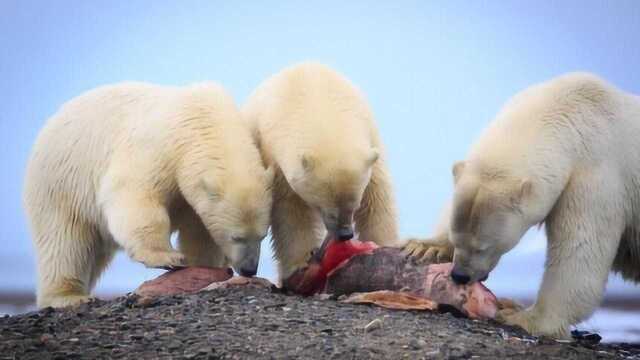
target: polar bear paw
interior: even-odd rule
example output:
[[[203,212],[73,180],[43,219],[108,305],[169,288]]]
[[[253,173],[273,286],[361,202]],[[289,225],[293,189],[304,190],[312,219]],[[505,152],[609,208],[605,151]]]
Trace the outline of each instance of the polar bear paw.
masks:
[[[447,242],[438,242],[430,240],[431,239],[423,240],[412,239],[405,245],[404,249],[407,254],[418,261],[432,263],[438,263],[451,262],[453,258],[453,248],[451,244]]]
[[[496,318],[496,320],[507,325],[517,326],[523,329],[533,336],[547,336],[555,339],[568,340],[572,338],[568,327],[560,324],[555,324],[553,320],[544,318],[538,315],[533,308],[518,311],[517,308],[508,307],[498,311]]]
[[[168,270],[178,269],[186,266],[186,260],[183,254],[174,250],[153,250],[145,249],[136,251],[131,254],[132,259],[143,264],[148,268],[158,268]]]
[[[72,307],[87,303],[95,300],[95,298],[88,295],[74,295],[46,296],[39,300],[38,305],[41,308],[46,307],[61,308]]]

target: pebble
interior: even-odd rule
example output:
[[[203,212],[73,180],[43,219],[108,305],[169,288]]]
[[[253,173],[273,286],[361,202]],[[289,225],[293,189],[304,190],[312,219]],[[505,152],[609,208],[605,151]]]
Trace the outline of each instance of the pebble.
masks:
[[[373,320],[366,325],[364,327],[365,332],[371,332],[378,329],[382,328],[383,322],[378,318],[377,318]]]
[[[409,343],[409,345],[412,349],[417,350],[421,349],[427,345],[425,341],[420,339],[411,339]]]

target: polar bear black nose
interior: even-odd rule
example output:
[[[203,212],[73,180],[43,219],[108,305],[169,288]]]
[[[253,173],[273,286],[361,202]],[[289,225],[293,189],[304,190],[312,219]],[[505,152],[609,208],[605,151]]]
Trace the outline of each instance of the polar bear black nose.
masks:
[[[469,276],[454,269],[451,273],[451,276],[453,280],[456,284],[467,284],[470,280],[470,276]]]
[[[354,236],[353,230],[350,228],[339,228],[336,233],[338,240],[344,241],[352,239]]]
[[[251,277],[255,276],[257,272],[257,268],[241,268],[239,272],[241,276],[247,277]]]

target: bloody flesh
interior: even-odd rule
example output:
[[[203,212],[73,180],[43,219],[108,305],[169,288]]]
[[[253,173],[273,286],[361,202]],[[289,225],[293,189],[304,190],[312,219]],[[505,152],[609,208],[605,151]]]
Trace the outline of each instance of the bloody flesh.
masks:
[[[284,282],[284,286],[300,294],[309,295],[321,292],[338,295],[372,292],[386,290],[397,292],[400,302],[402,297],[400,293],[409,294],[434,301],[438,303],[452,306],[467,316],[474,318],[493,318],[497,310],[497,299],[481,282],[465,285],[457,285],[450,279],[451,263],[437,264],[416,263],[398,248],[380,247],[371,242],[325,240],[319,251],[312,257],[308,267],[299,270]]]

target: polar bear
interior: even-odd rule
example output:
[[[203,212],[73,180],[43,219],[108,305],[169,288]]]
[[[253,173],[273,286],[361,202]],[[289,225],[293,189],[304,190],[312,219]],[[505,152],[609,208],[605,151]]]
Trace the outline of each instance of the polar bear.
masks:
[[[280,280],[286,279],[296,270],[306,266],[311,251],[320,244],[327,231],[344,240],[354,237],[353,222],[360,237],[384,245],[397,244],[397,220],[391,179],[385,163],[381,141],[371,112],[362,94],[348,80],[325,65],[307,62],[292,66],[271,77],[258,87],[243,108],[245,117],[253,126],[265,163],[275,167],[272,216],[272,243],[278,266]]]
[[[496,266],[502,254],[512,249],[530,226],[545,223],[548,245],[545,272],[536,303],[526,310],[505,310],[498,315],[506,323],[520,326],[532,334],[566,338],[570,336],[569,327],[587,318],[600,303],[610,271],[619,272],[627,280],[640,282],[640,134],[640,97],[625,93],[595,76],[584,73],[571,73],[529,88],[517,95],[506,105],[472,148],[466,160],[455,164],[453,170],[455,188],[453,201],[439,232],[435,237],[425,242],[411,241],[405,248],[414,255],[441,261],[449,261],[453,252],[454,270],[451,277],[459,283],[481,280]]]
[[[185,265],[232,266],[241,274],[252,275],[256,273],[261,239],[266,235],[270,219],[272,171],[265,169],[250,130],[233,101],[219,85],[207,83],[181,87],[166,87],[143,83],[123,83],[94,89],[68,102],[46,124],[36,141],[26,172],[24,204],[29,219],[37,256],[38,278],[38,306],[62,307],[86,301],[99,276],[109,263],[118,248],[123,248],[132,259],[152,268],[171,268]],[[173,249],[169,237],[177,230],[179,251]]]

